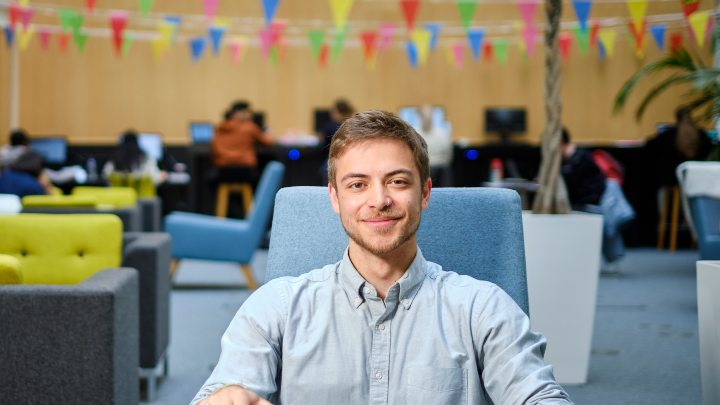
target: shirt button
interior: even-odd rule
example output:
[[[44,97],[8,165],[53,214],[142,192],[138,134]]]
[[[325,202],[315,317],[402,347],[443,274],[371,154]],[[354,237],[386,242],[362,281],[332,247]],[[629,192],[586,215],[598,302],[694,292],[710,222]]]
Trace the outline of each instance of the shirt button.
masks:
[[[382,331],[385,329],[385,325],[384,324],[380,324],[379,326],[378,324],[378,329]]]
[[[369,288],[365,288],[364,291],[365,294],[370,294],[370,292],[371,292]]]
[[[362,302],[360,298],[359,297],[355,299],[355,305],[358,305]]]
[[[379,371],[378,370],[375,374],[375,378],[378,380],[381,380],[382,378],[382,373]]]

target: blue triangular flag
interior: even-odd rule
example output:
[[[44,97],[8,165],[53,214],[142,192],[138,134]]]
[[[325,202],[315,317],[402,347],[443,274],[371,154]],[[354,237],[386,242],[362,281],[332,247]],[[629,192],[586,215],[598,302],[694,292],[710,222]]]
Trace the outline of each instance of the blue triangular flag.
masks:
[[[274,17],[275,11],[276,11],[279,0],[263,0],[263,3],[265,19],[267,25],[270,25]]]
[[[209,28],[209,36],[211,40],[214,55],[218,56],[220,49],[220,45],[225,32],[225,28],[213,26]]]
[[[9,25],[4,28],[5,36],[6,43],[8,47],[11,47],[13,42],[14,36],[14,31],[11,26],[10,27]]]
[[[599,58],[601,61],[605,60],[606,56],[607,56],[605,47],[602,42],[598,40],[597,42],[598,54]]]
[[[592,4],[590,0],[573,0],[573,7],[581,28],[583,32],[587,32],[587,24]]]
[[[193,61],[197,61],[201,58],[205,48],[205,43],[206,41],[204,37],[198,37],[191,40],[190,43],[191,53]]]
[[[473,57],[476,61],[480,59],[483,40],[484,38],[484,29],[480,28],[470,28],[467,33],[467,37],[469,41]]]
[[[166,22],[179,26],[181,25],[182,19],[180,16],[176,16],[168,15],[170,16],[165,16],[164,19]]]
[[[418,66],[418,54],[417,49],[413,41],[407,41],[406,46],[409,62],[413,68],[417,68]]]
[[[657,24],[650,26],[650,30],[652,34],[657,46],[659,50],[664,51],[665,34],[666,28],[665,24]]]
[[[439,23],[426,23],[423,27],[431,33],[430,45],[430,50],[434,50],[436,48],[440,30],[441,28],[441,24]]]

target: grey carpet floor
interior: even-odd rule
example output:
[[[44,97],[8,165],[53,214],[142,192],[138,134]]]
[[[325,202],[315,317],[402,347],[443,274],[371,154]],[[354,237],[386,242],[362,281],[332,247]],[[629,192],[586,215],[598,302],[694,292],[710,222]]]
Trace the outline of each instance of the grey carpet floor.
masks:
[[[695,272],[696,251],[681,251],[674,254],[647,249],[632,249],[621,264],[619,275],[602,275],[600,279],[588,384],[565,387],[577,404],[701,404]],[[169,376],[159,387],[157,398],[151,404],[185,404],[189,402],[210,373],[219,355],[221,335],[237,310],[250,293],[242,287],[244,280],[238,268],[234,265],[195,261],[185,261],[180,264],[171,299],[171,344],[169,350]],[[258,279],[263,279],[267,252],[258,250],[252,265]]]

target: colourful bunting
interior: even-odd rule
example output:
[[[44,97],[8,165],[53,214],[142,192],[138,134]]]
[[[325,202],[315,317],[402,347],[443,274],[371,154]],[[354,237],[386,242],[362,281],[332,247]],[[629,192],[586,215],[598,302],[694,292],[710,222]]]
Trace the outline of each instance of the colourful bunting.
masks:
[[[60,19],[61,31],[68,31],[71,27],[71,20],[75,14],[75,12],[73,9],[65,8],[60,8],[58,11],[58,15]],[[11,20],[12,22],[12,17]]]
[[[425,64],[428,58],[430,46],[431,34],[429,31],[422,29],[413,30],[411,34],[411,39],[415,46],[415,50],[417,51],[418,62],[421,64]]]
[[[461,42],[457,42],[451,45],[451,50],[455,67],[462,68],[464,63],[464,44]]]
[[[126,27],[127,26],[128,16],[127,12],[123,11],[112,11],[110,14],[110,23],[112,31],[114,47],[117,55],[120,56],[122,51],[123,43],[123,34]]]
[[[85,5],[86,3],[86,10],[89,14],[93,13],[95,6],[96,0],[86,0]]]
[[[191,39],[189,44],[190,46],[191,55],[193,62],[197,62],[201,58],[205,48],[206,39],[203,37],[197,37]]]
[[[208,30],[208,34],[210,38],[214,56],[218,56],[220,52],[220,47],[226,28],[219,26],[211,26]]]
[[[20,19],[21,8],[20,5],[13,3],[8,6],[8,16],[10,23],[10,27],[14,28],[18,25],[17,24]]]
[[[518,0],[518,7],[522,18],[526,25],[527,26],[533,25],[538,4],[538,0]]]
[[[270,25],[274,17],[279,1],[280,0],[263,0],[263,7],[266,25]]]
[[[573,28],[573,34],[576,41],[581,52],[582,53],[587,53],[589,48],[589,32],[583,32],[579,26]]]
[[[121,53],[124,58],[128,55],[131,48],[132,40],[133,40],[131,36],[129,35],[127,31],[123,33],[123,40]]]
[[[375,57],[376,51],[376,46],[378,35],[376,31],[363,31],[361,34],[361,41],[363,45],[363,53],[366,66],[370,67],[374,66]]]
[[[243,55],[246,48],[246,37],[235,37],[229,41],[228,45],[231,56],[233,63],[237,63],[241,60]]]
[[[159,40],[163,45],[164,48],[168,48],[174,37],[176,36],[177,28],[172,22],[164,21],[159,24],[158,29],[160,35]]]
[[[527,24],[522,28],[522,35],[526,50],[528,56],[532,56],[534,52],[535,46],[537,42],[537,38],[539,33],[537,26],[533,23]]]
[[[47,50],[49,46],[51,37],[51,31],[47,28],[41,28],[39,31],[40,42],[42,50]]]
[[[605,47],[601,42],[598,42],[597,46],[598,50],[598,56],[600,61],[604,61],[605,60],[607,56],[606,52]]]
[[[341,54],[345,40],[348,30],[347,24],[341,29],[335,32],[331,47],[331,56],[333,60],[338,60]]]
[[[328,62],[330,52],[330,48],[327,44],[323,44],[323,45],[320,51],[319,61],[319,65],[322,67],[326,67]]]
[[[696,11],[697,11],[700,5],[700,0],[681,0],[684,15],[687,19],[691,15]]]
[[[346,26],[348,17],[351,10],[353,4],[353,0],[330,0],[330,4],[334,23],[334,27],[338,30],[343,30]]]
[[[630,31],[635,41],[635,47],[636,51],[644,49],[645,43],[645,34],[647,30],[647,21],[643,20],[641,25],[637,25],[632,21],[629,23]]]
[[[705,33],[707,28],[710,15],[709,11],[698,11],[693,13],[689,16],[688,20],[690,24],[695,40],[699,47],[703,47],[705,42]]]
[[[319,58],[320,52],[324,42],[326,33],[324,29],[319,29],[315,30],[308,31],[308,37],[310,42],[312,55],[315,59]]]
[[[508,43],[506,39],[502,38],[497,38],[492,40],[493,45],[494,49],[494,53],[497,59],[501,64],[505,64],[507,61],[507,51]]]
[[[567,62],[570,56],[570,52],[572,45],[573,38],[571,33],[567,32],[560,32],[558,38],[558,42],[560,54],[563,61]],[[582,31],[582,27],[580,27],[581,33]]]
[[[602,46],[604,52],[608,57],[612,57],[614,52],[614,48],[616,37],[616,31],[609,29],[603,29],[598,36],[599,42]]]
[[[27,7],[29,4],[29,0],[19,0],[19,4],[24,7]]]
[[[14,38],[14,32],[13,28],[9,25],[4,27],[4,31],[6,44],[8,48],[12,47],[13,42]]]
[[[392,42],[393,37],[396,29],[395,25],[388,23],[384,23],[380,25],[379,29],[380,41],[379,39],[378,50],[384,50],[389,48]]]
[[[572,1],[574,11],[579,23],[582,30],[587,32],[587,24],[592,4],[591,0],[574,0]]]
[[[493,47],[490,41],[484,41],[483,46],[483,60],[487,62],[492,62],[493,58]]]
[[[435,49],[437,45],[437,42],[441,28],[441,23],[425,23],[424,27],[430,34],[430,42],[429,46],[431,51]]]
[[[419,6],[420,0],[400,0],[400,3],[405,20],[408,31],[412,31],[413,29]]]
[[[152,52],[153,56],[156,61],[160,60],[164,54],[166,47],[166,46],[163,39],[161,38],[157,38],[153,40],[152,41]]]
[[[644,20],[647,8],[647,0],[627,0],[627,6],[631,15],[631,20],[636,26],[640,26]]]
[[[601,26],[600,22],[594,21],[591,26],[589,41],[591,47],[595,45],[597,42],[598,34],[600,30]]]
[[[28,7],[24,7],[20,9],[20,21],[23,27],[23,28],[27,30],[30,24],[34,14],[34,10]]]
[[[461,21],[465,29],[468,30],[472,21],[474,13],[476,9],[477,5],[477,0],[457,0],[456,4],[460,15]]]
[[[60,32],[59,34],[58,32],[58,39],[59,47],[62,53],[65,53],[66,51],[71,37],[69,33]]]
[[[203,0],[205,14],[208,21],[212,21],[214,19],[216,12],[219,0]]]
[[[261,28],[258,33],[262,55],[265,57],[268,57],[272,46],[275,44],[276,39],[275,32],[269,27],[265,28]]]
[[[485,33],[484,29],[480,28],[472,28],[467,31],[467,37],[472,54],[474,60],[478,61],[480,59],[483,40],[484,40]]]
[[[665,36],[666,28],[665,24],[656,24],[649,27],[658,49],[662,52],[664,50]]]
[[[418,68],[418,55],[416,47],[413,41],[407,41],[406,44],[406,50],[409,62],[412,68]]]
[[[154,0],[139,0],[141,16],[146,18],[149,16],[150,10],[153,6]]]
[[[89,35],[83,32],[78,31],[73,33],[73,39],[76,45],[76,47],[79,53],[83,53],[85,49]]]

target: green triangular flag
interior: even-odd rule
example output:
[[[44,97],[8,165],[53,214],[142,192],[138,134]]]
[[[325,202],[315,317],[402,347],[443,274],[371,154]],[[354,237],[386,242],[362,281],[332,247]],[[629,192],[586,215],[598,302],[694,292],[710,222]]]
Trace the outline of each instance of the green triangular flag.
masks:
[[[332,43],[331,48],[331,57],[333,60],[337,60],[341,53],[344,43],[347,32],[347,24],[340,30],[335,32],[335,36]]]
[[[150,9],[151,9],[154,2],[154,0],[140,0],[140,8],[141,14],[144,18],[149,16]]]
[[[66,8],[61,8],[58,10],[58,14],[60,21],[62,31],[68,31],[72,27],[71,22],[74,17],[77,13],[74,9]]]
[[[273,67],[277,67],[279,58],[278,55],[278,45],[276,45],[271,48],[269,55],[269,59]]]
[[[75,12],[73,16],[69,19],[69,23],[73,31],[73,35],[75,36],[79,34],[83,24],[84,20],[84,16]]]
[[[308,36],[311,44],[311,48],[314,59],[317,59],[319,56],[325,36],[325,30],[312,30],[308,32]]]
[[[132,41],[132,37],[130,37],[126,31],[123,35],[123,42],[122,46],[121,51],[122,56],[126,56],[129,52],[131,47]]]
[[[507,61],[507,49],[508,45],[507,40],[499,38],[491,40],[494,48],[494,54],[496,58],[501,64],[505,64]]]
[[[576,41],[582,53],[587,53],[589,49],[589,30],[583,31],[579,25],[573,28],[573,33]]]
[[[85,33],[79,32],[75,34],[74,33],[73,38],[77,48],[80,53],[83,53],[89,36]]]
[[[468,29],[471,23],[477,4],[477,0],[457,0],[457,5],[460,15],[461,20],[466,30]]]

